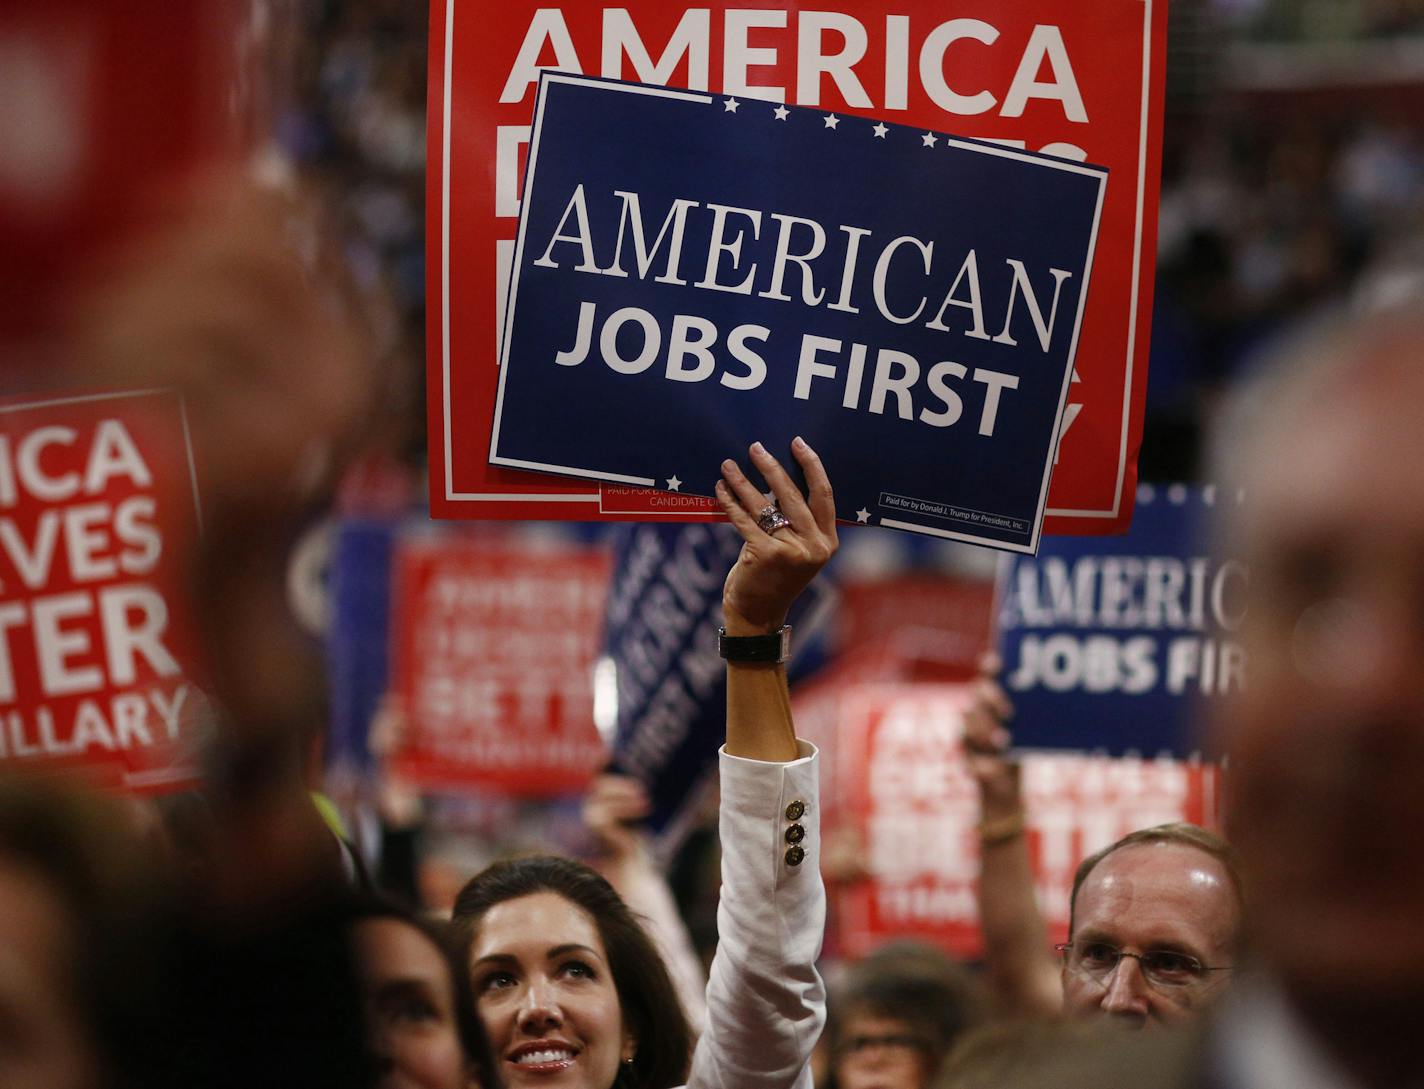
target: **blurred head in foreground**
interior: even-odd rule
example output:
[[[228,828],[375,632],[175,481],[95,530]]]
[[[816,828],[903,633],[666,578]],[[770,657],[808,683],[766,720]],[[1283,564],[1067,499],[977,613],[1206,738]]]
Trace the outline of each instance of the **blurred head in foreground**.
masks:
[[[995,1020],[969,1032],[953,1049],[933,1083],[933,1089],[1202,1089],[1193,1079],[1196,1069],[1183,1059],[1194,1037],[1189,1033],[1169,1032],[1126,1036],[1099,1022],[1032,1020]]]
[[[146,873],[127,836],[117,804],[77,795],[65,795],[29,780],[0,780],[0,1026],[0,1083],[10,1089],[118,1089],[146,1084],[141,1063],[163,1044],[161,1030],[155,1031],[155,951],[151,941],[153,876]]]
[[[1416,1019],[1424,1001],[1424,609],[1424,309],[1414,304],[1316,331],[1293,347],[1222,428],[1222,478],[1246,489],[1228,541],[1249,565],[1252,595],[1242,634],[1249,664],[1249,684],[1224,710],[1215,727],[1232,760],[1228,811],[1249,895],[1251,942],[1295,1009],[1316,1032],[1335,1041],[1340,1058],[1377,1063],[1392,1050],[1414,1048],[1412,1034],[1393,1031],[1402,1015]]]

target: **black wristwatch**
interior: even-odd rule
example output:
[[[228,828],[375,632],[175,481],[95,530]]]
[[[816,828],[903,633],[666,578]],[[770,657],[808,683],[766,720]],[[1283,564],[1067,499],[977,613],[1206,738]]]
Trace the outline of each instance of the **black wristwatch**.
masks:
[[[720,656],[727,661],[747,663],[768,663],[779,664],[787,661],[790,655],[791,625],[784,625],[777,631],[771,634],[748,636],[728,636],[725,627],[718,628],[718,651]]]

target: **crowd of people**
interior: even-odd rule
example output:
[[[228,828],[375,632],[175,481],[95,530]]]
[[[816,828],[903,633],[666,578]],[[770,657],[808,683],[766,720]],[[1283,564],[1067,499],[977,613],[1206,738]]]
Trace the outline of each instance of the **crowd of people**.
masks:
[[[313,149],[356,146],[388,174],[347,206],[383,242],[370,262],[291,194],[253,196],[248,176],[205,179],[162,226],[116,253],[22,375],[55,388],[163,385],[184,391],[205,480],[204,533],[185,562],[212,708],[202,790],[155,801],[99,796],[8,775],[0,784],[0,1085],[52,1089],[288,1086],[399,1089],[1021,1089],[1130,1086],[1232,1089],[1389,1089],[1424,1084],[1424,1062],[1410,1032],[1424,1006],[1424,507],[1421,307],[1406,275],[1326,316],[1363,267],[1411,270],[1408,230],[1418,226],[1420,156],[1407,130],[1359,128],[1329,147],[1282,134],[1267,155],[1272,190],[1254,192],[1209,148],[1174,172],[1164,194],[1164,314],[1190,313],[1191,345],[1234,381],[1235,344],[1308,308],[1315,320],[1277,348],[1270,365],[1213,411],[1213,478],[1250,494],[1218,527],[1252,571],[1252,600],[1242,632],[1251,678],[1205,725],[1230,761],[1224,834],[1180,823],[1137,830],[1080,861],[1066,941],[1054,948],[1035,900],[1008,701],[987,661],[965,721],[965,755],[980,792],[982,964],[964,965],[932,946],[896,941],[824,981],[819,756],[793,724],[781,635],[788,609],[839,548],[831,480],[808,444],[728,452],[716,498],[743,544],[722,588],[727,730],[720,755],[715,953],[705,962],[635,824],[647,803],[636,784],[605,776],[590,791],[583,816],[599,849],[588,862],[550,855],[512,857],[464,874],[448,920],[424,909],[414,882],[373,872],[311,798],[320,775],[321,668],[287,605],[286,562],[293,537],[324,504],[395,388],[391,361],[420,299],[416,268],[362,281],[361,268],[401,262],[418,224],[421,57],[403,5],[355,4],[320,11],[334,38],[303,49],[302,86],[361,106],[281,119],[284,138]]]
[[[553,856],[506,859],[468,878],[447,924],[381,897],[309,798],[304,780],[303,693],[287,665],[251,661],[233,642],[250,652],[264,641],[260,565],[234,576],[256,608],[235,631],[209,631],[209,663],[220,704],[213,760],[199,808],[71,796],[54,787],[8,781],[0,795],[6,965],[0,998],[9,1028],[0,1047],[0,1081],[19,1086],[309,1085],[465,1088],[550,1084],[587,1087],[810,1086],[810,1057],[824,1019],[825,995],[817,964],[826,912],[819,863],[816,752],[794,735],[782,662],[759,652],[764,641],[778,642],[790,604],[837,549],[833,494],[817,455],[799,438],[789,451],[810,486],[805,497],[778,460],[758,444],[749,451],[749,467],[770,486],[783,517],[772,530],[760,515],[767,499],[735,460],[724,461],[717,497],[745,544],[723,587],[728,706],[720,768],[722,867],[718,945],[696,1034],[660,949],[608,880],[585,864]],[[258,512],[246,486],[219,496],[247,516],[210,547],[228,559],[264,541],[253,529],[284,513],[277,491]],[[200,556],[194,563],[199,602],[231,621],[237,591]],[[218,364],[229,382],[247,378]]]
[[[1230,758],[1227,839],[1185,824],[1139,830],[1082,861],[1074,883],[1069,940],[1050,951],[1034,906],[1008,727],[1012,710],[988,668],[966,722],[966,747],[983,796],[981,901],[987,953],[977,976],[929,947],[894,945],[852,967],[828,998],[817,965],[826,913],[820,874],[816,751],[795,737],[782,662],[756,643],[775,642],[789,606],[838,546],[831,483],[807,444],[790,449],[810,486],[804,496],[773,453],[754,445],[747,462],[774,495],[780,515],[736,460],[725,461],[717,498],[745,543],[723,587],[729,711],[721,771],[719,940],[700,1005],[676,915],[637,881],[636,843],[624,842],[607,878],[585,864],[552,856],[504,860],[468,878],[448,924],[381,898],[307,796],[306,693],[293,663],[253,653],[278,634],[263,556],[307,493],[275,486],[302,459],[245,462],[269,487],[234,471],[210,512],[226,531],[201,547],[230,562],[216,578],[213,554],[195,559],[219,715],[208,783],[199,806],[105,801],[9,781],[0,811],[4,946],[0,1072],[6,1085],[81,1086],[195,1084],[646,1087],[835,1085],[905,1089],[1050,1085],[1407,1086],[1422,1075],[1410,1034],[1424,985],[1419,775],[1424,771],[1423,635],[1417,605],[1424,591],[1424,491],[1407,466],[1423,453],[1415,408],[1424,331],[1414,307],[1362,311],[1304,332],[1256,387],[1241,393],[1219,436],[1220,479],[1239,481],[1255,498],[1221,527],[1249,561],[1256,587],[1245,631],[1253,681],[1210,724]],[[259,353],[214,356],[194,395],[249,397],[241,382],[270,380]],[[636,791],[606,785],[590,813],[612,843],[641,804]],[[316,434],[339,414],[314,400],[269,423],[262,442]],[[230,315],[196,312],[188,320],[222,326]]]

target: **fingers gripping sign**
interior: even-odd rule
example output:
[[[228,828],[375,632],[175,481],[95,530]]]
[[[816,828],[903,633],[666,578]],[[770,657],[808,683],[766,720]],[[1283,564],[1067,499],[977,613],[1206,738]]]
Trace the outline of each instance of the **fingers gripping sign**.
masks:
[[[804,495],[778,460],[758,442],[749,448],[750,461],[768,483],[785,522],[767,518],[770,532],[757,523],[766,506],[766,498],[731,458],[721,464],[723,479],[716,484],[717,499],[745,543],[724,584],[724,612],[728,634],[772,633],[782,625],[792,602],[838,549],[833,492],[821,459],[799,436],[792,442],[792,452],[807,481],[809,495]]]

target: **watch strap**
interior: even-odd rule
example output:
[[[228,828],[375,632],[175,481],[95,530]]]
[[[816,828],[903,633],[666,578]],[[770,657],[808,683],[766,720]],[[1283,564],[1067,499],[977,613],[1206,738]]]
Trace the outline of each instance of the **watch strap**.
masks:
[[[718,651],[720,656],[727,661],[747,663],[767,663],[778,664],[786,662],[790,654],[791,625],[784,625],[777,631],[769,634],[749,636],[729,636],[723,626],[718,628]]]

